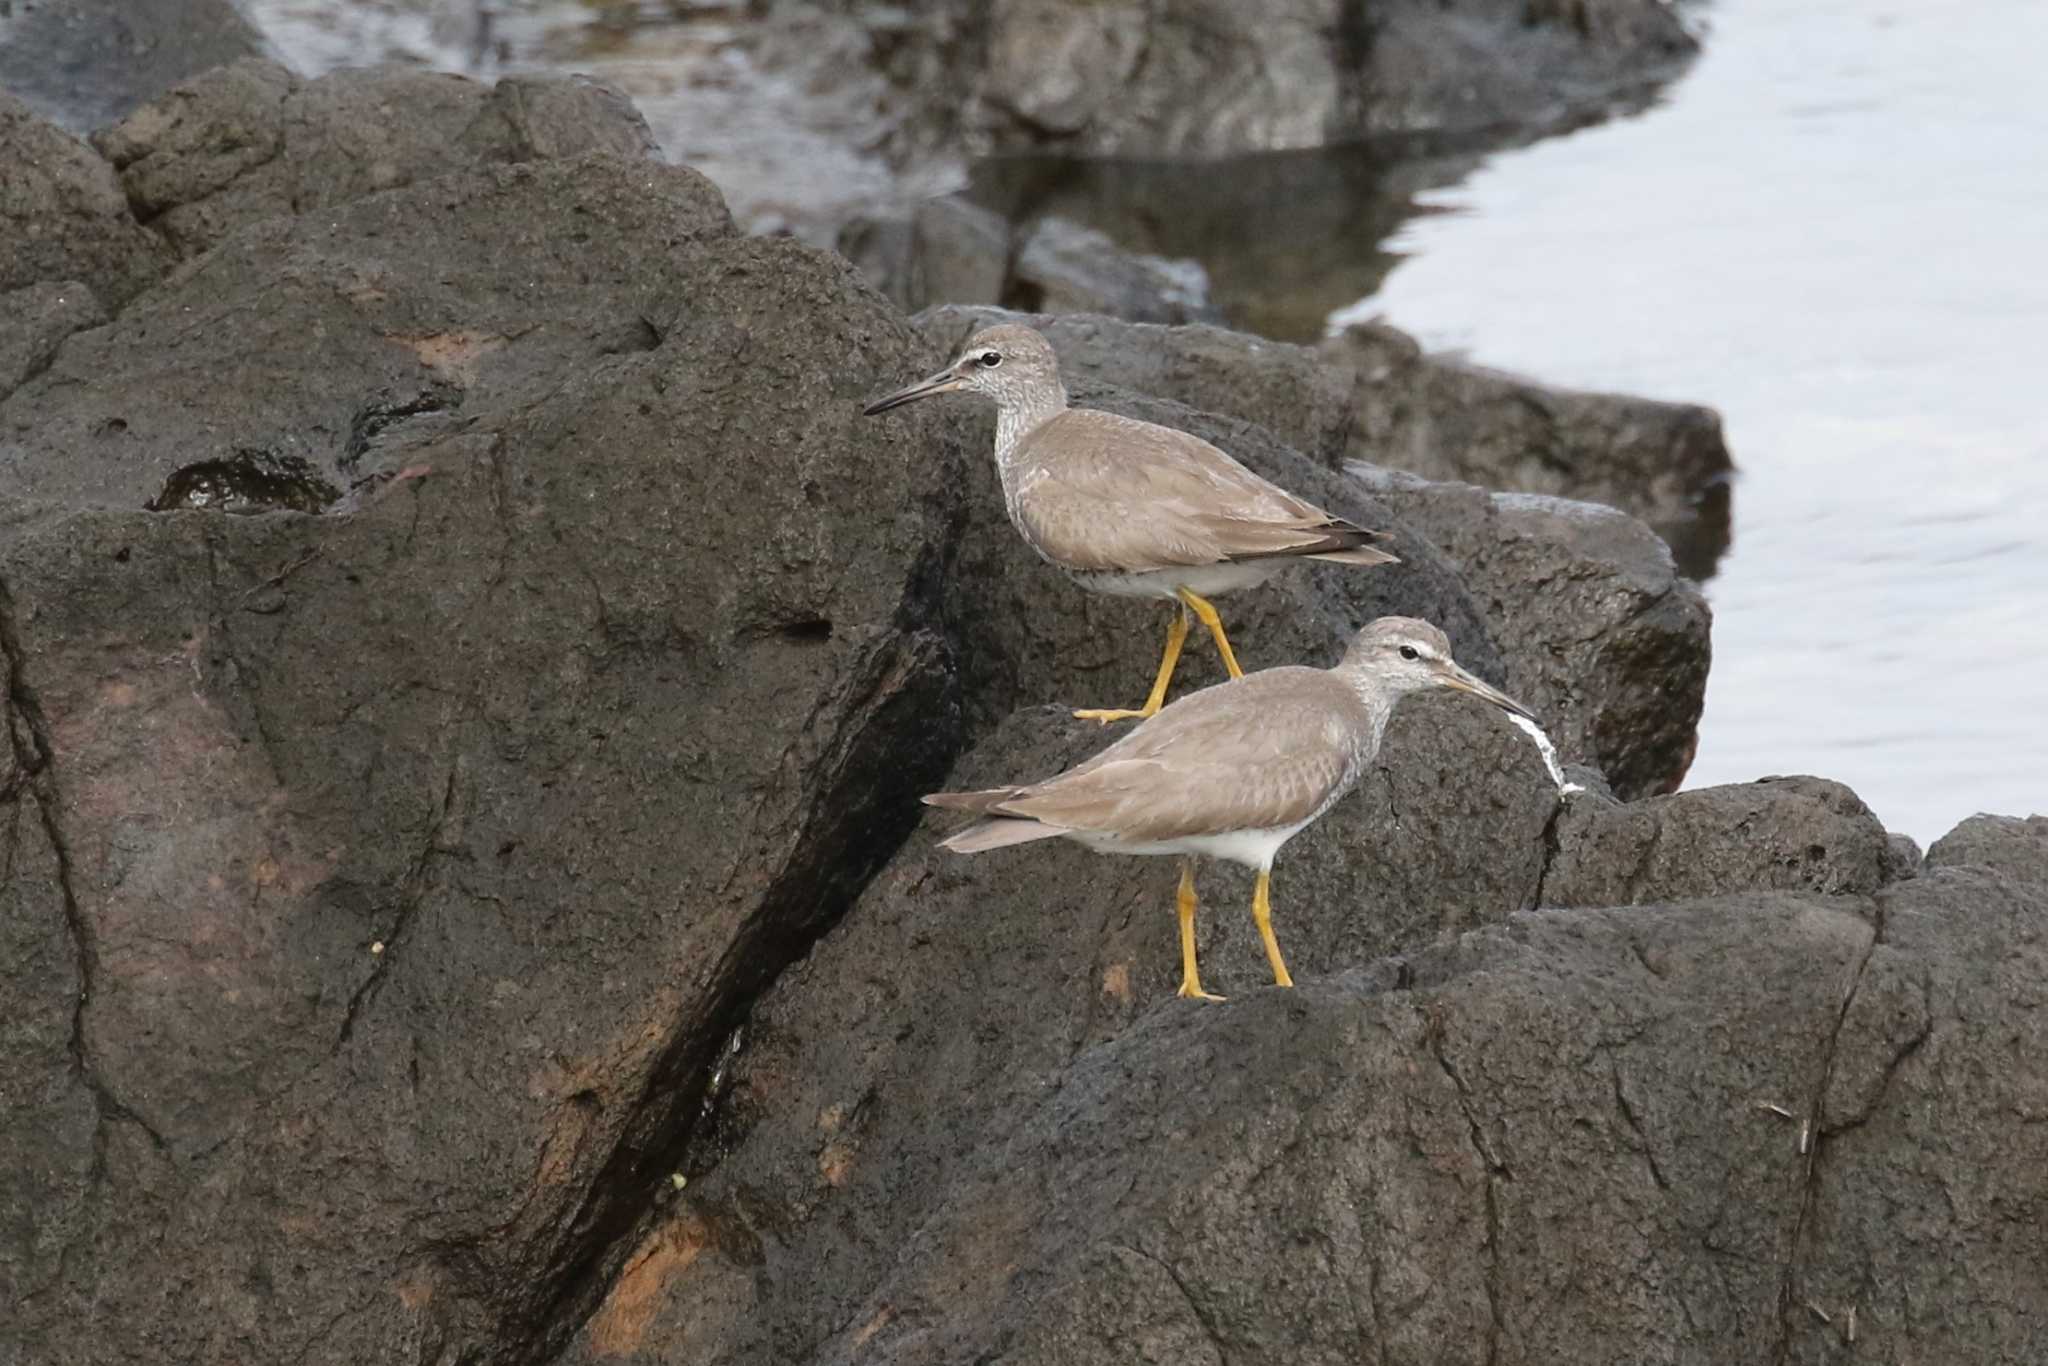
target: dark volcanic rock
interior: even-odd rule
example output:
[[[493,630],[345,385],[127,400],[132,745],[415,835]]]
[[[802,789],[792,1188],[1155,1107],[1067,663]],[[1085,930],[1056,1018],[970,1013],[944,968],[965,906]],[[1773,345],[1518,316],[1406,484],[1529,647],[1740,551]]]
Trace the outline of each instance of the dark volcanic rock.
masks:
[[[107,316],[90,288],[75,280],[32,285],[0,295],[0,400],[48,366],[62,342],[74,332],[101,325]]]
[[[915,838],[870,888],[848,920],[768,996],[746,1027],[743,1049],[726,1072],[718,1137],[694,1150],[684,1193],[585,1334],[587,1357],[793,1362],[840,1325],[940,1202],[964,1155],[1038,1103],[1080,1053],[1180,1004],[1172,1000],[1180,972],[1174,914],[1175,859],[1106,859],[1065,841],[968,860],[935,847],[932,831]],[[1275,872],[1275,926],[1293,972],[1304,981],[1505,917],[1532,902],[1555,792],[1532,748],[1490,708],[1431,697],[1401,704],[1374,772],[1357,791],[1283,850]],[[1264,997],[1272,981],[1248,913],[1250,881],[1241,869],[1204,866],[1198,927],[1204,982],[1210,990]],[[1104,744],[1104,736],[1051,707],[1020,711],[960,763],[948,785],[976,786],[1059,770]]]
[[[512,77],[492,88],[455,75],[390,68],[339,71],[305,84],[275,62],[251,60],[213,71],[176,89],[95,138],[139,213],[185,256],[203,252],[251,220],[325,208],[453,171],[488,165],[606,152],[627,157],[651,156],[657,150],[650,131],[628,100],[583,78]]]
[[[1032,312],[1103,314],[1142,323],[1178,324],[1221,320],[1207,296],[1207,281],[1199,265],[1188,261],[1168,262],[1129,253],[1098,231],[1058,218],[1044,218],[1024,231],[1004,301]]]
[[[1294,0],[1260,6],[1205,0],[1160,7],[1075,0],[929,5],[911,12],[834,0],[824,4],[784,2],[776,7],[790,44],[815,35],[811,16],[826,8],[865,30],[875,61],[896,87],[899,147],[966,145],[976,151],[1175,157],[1324,146],[1392,132],[1439,136],[1558,126],[1596,114],[1667,79],[1696,47],[1675,13],[1659,0],[1601,0],[1573,5],[1494,0],[1447,9],[1431,0],[1391,0],[1364,6],[1333,0]]]
[[[0,782],[0,1162],[1,1359],[22,1362],[540,1360],[579,1323],[631,1244],[620,1240],[673,1169],[722,1041],[751,997],[848,904],[914,820],[959,742],[936,585],[955,522],[945,496],[961,454],[938,433],[914,450],[858,414],[861,397],[921,362],[920,343],[840,261],[792,243],[734,236],[715,190],[689,171],[598,157],[457,176],[247,231],[90,341],[68,386],[31,381],[0,419],[14,447],[0,470],[0,636],[7,676]],[[223,445],[289,446],[336,470],[357,438],[382,477],[329,515],[143,511],[166,468]]]
[[[1622,906],[1755,891],[1804,891],[1869,895],[1892,878],[1893,862],[1888,836],[1878,819],[1845,786],[1814,778],[1796,776],[1691,791],[1624,805],[1588,797],[1573,801],[1558,821],[1542,899],[1546,906]]]
[[[1003,218],[955,197],[926,200],[901,217],[858,216],[841,228],[836,247],[857,264],[870,283],[910,313],[940,302],[998,304],[1003,300],[1010,276],[1013,229]]]
[[[2048,1140],[2010,1119],[2038,1107],[2045,1082],[2033,983],[2048,966],[2048,901],[1986,874],[1935,873],[1868,898],[1757,894],[1675,905],[1526,914],[1395,962],[1207,1005],[1171,1000],[1170,867],[1147,872],[1059,845],[1008,852],[1043,884],[1025,893],[999,854],[952,862],[919,839],[756,1015],[726,1073],[719,1130],[570,1360],[816,1362],[1231,1360],[1238,1363],[1838,1360],[1853,1335],[1858,1359],[2029,1362],[2048,1343],[2017,1276],[2044,1253]]]
[[[160,502],[179,471],[252,451],[271,461],[302,461],[310,473],[340,489],[390,475],[405,459],[385,453],[393,426],[446,426],[528,406],[567,370],[654,349],[669,325],[682,252],[733,230],[716,190],[692,172],[645,161],[593,156],[448,177],[312,215],[256,224],[126,311],[115,324],[74,338],[47,371],[0,404],[0,476],[14,495],[67,504],[138,508]]]
[[[1444,627],[1461,653],[1500,681],[1539,713],[1565,759],[1597,765],[1623,798],[1672,790],[1692,758],[1709,660],[1709,612],[1697,590],[1678,576],[1664,545],[1640,523],[1606,508],[1421,481],[1355,466],[1362,478],[1335,480],[1264,430],[1209,413],[1279,423],[1278,433],[1311,458],[1341,462],[1346,422],[1339,377],[1305,359],[1302,349],[1205,328],[1138,328],[1104,319],[1027,320],[1052,337],[1077,401],[1183,427],[1214,442],[1264,475],[1366,525],[1400,529],[1394,548],[1405,564],[1360,572],[1310,570],[1227,600],[1226,625],[1270,621],[1253,640],[1260,664],[1330,661],[1345,630],[1390,610],[1425,617]],[[1141,605],[1085,597],[1028,553],[1004,520],[992,470],[985,461],[969,506],[985,539],[969,538],[970,583],[990,585],[1000,594],[977,608],[994,683],[1027,676],[1041,637],[1058,642],[1052,656],[1075,674],[1092,667],[1106,640],[1145,634]],[[951,353],[975,328],[1011,315],[988,309],[942,308],[919,317],[937,352]],[[1210,394],[1208,414],[1100,387],[1105,381],[1165,394]],[[1118,669],[1134,702],[1087,700],[1082,705],[1133,705],[1150,668],[1141,646]],[[1337,620],[1330,634],[1305,636],[1301,618],[1320,609]],[[1066,629],[1068,610],[1089,622],[1129,622],[1116,631]],[[1318,597],[1294,607],[1276,613],[1268,605],[1306,587]],[[1073,696],[1071,679],[1050,679],[1056,696]],[[1033,694],[993,693],[1004,709]],[[1029,596],[1002,587],[1005,577],[1032,585]],[[992,450],[992,436],[975,435],[969,445]],[[1207,653],[1191,647],[1189,660],[1205,666]]]
[[[182,80],[259,52],[262,40],[230,0],[15,0],[0,7],[0,87],[65,127],[82,133],[113,121]]]
[[[105,304],[116,309],[154,282],[169,265],[169,252],[134,220],[113,172],[91,148],[30,112],[24,104],[0,91],[0,294],[38,284],[81,281]]]
[[[1220,315],[1209,299],[1206,275],[1195,261],[1163,259],[1127,251],[1103,233],[1064,219],[1047,216],[1015,229],[1000,216],[955,198],[925,201],[903,218],[859,216],[841,228],[837,245],[878,289],[913,313],[933,304],[1001,305],[1034,312],[1099,314],[1146,323],[1179,324],[1219,320]]]
[[[1646,520],[1673,548],[1689,575],[1705,578],[1729,541],[1727,482],[1733,468],[1717,414],[1701,406],[1545,387],[1507,374],[1424,354],[1412,337],[1385,324],[1357,324],[1323,345],[1322,352],[1354,375],[1348,448],[1352,457],[1443,481],[1476,483],[1495,490],[1549,494],[1612,505]]]
[[[2048,816],[2036,815],[2024,818],[1978,814],[1964,821],[1929,848],[1924,859],[1927,868],[1974,867],[1988,868],[2020,881],[2048,883]]]

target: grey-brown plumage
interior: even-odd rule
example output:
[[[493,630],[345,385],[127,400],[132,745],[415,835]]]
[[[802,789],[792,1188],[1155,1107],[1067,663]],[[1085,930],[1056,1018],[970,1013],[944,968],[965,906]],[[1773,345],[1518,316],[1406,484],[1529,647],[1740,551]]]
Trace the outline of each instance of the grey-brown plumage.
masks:
[[[1139,710],[1088,710],[1077,714],[1103,721],[1158,712],[1186,635],[1189,610],[1205,622],[1233,678],[1242,674],[1209,597],[1262,582],[1300,558],[1368,566],[1396,558],[1375,545],[1384,535],[1357,526],[1265,480],[1213,445],[1187,432],[1100,411],[1069,408],[1051,344],[1029,327],[1002,325],[976,333],[953,366],[868,406],[870,415],[935,394],[967,390],[992,398],[999,408],[995,457],[1009,518],[1033,550],[1090,590],[1174,601],[1175,614],[1153,691]]]
[[[1285,667],[1256,673],[1185,696],[1076,768],[1043,781],[975,792],[932,794],[927,804],[979,813],[987,819],[942,841],[946,848],[968,854],[1046,838],[1069,837],[1101,852],[1222,856],[1260,871],[1253,911],[1279,985],[1292,985],[1269,924],[1266,886],[1278,849],[1348,792],[1374,759],[1395,704],[1405,693],[1441,686],[1471,693],[1524,718],[1528,710],[1455,664],[1445,635],[1424,621],[1388,616],[1362,629],[1335,669]],[[1184,867],[1180,900],[1184,974],[1181,995],[1201,996],[1191,937],[1194,897],[1191,869]]]

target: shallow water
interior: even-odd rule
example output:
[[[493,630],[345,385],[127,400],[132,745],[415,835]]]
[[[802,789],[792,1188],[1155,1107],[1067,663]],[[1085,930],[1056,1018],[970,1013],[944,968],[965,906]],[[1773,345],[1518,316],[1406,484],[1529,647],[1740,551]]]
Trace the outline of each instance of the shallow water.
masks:
[[[2048,104],[2037,92],[2038,55],[2048,48],[2048,7],[2035,0],[1956,0],[1933,6],[1863,0],[1719,0],[1702,61],[1648,114],[1494,157],[1456,187],[1421,196],[1433,213],[1409,221],[1388,244],[1402,259],[1359,312],[1383,314],[1431,344],[1559,383],[1707,402],[1721,410],[1741,476],[1734,492],[1734,541],[1707,589],[1715,610],[1715,655],[1693,786],[1800,771],[1848,782],[1890,825],[1926,842],[1977,809],[2023,814],[2048,808],[2048,418]]]

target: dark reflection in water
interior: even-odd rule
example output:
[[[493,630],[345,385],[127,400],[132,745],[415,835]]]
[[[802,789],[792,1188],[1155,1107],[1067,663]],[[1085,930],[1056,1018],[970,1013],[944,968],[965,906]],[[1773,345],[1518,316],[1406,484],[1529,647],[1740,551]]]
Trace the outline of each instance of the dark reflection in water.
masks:
[[[991,159],[972,168],[968,198],[1017,222],[1054,214],[1092,226],[1138,252],[1198,260],[1209,273],[1215,300],[1233,326],[1276,339],[1309,343],[1324,336],[1330,313],[1376,291],[1399,257],[1385,249],[1385,241],[1403,222],[1429,210],[1415,203],[1417,194],[1454,183],[1476,163],[1475,156],[1400,158],[1378,148],[1342,148],[1249,155],[1204,162],[1110,161],[1078,162],[1041,157]]]

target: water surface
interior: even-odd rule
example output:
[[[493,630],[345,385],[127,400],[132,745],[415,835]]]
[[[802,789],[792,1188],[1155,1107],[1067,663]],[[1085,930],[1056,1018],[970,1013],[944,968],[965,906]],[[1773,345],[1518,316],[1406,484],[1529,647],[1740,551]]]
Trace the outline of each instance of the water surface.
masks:
[[[1714,657],[1699,753],[1688,787],[1803,771],[1847,781],[1892,827],[1926,841],[1978,809],[2019,814],[2048,809],[2048,394],[2048,102],[2037,83],[2040,54],[2048,49],[2048,6],[2033,0],[1953,0],[1937,5],[1854,0],[1719,0],[1701,61],[1650,113],[1494,157],[1457,186],[1420,197],[1433,212],[1406,222],[1388,245],[1401,260],[1358,312],[1383,314],[1430,344],[1559,383],[1707,402],[1721,410],[1737,465],[1733,544],[1706,590],[1715,608]]]

